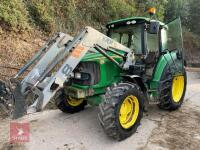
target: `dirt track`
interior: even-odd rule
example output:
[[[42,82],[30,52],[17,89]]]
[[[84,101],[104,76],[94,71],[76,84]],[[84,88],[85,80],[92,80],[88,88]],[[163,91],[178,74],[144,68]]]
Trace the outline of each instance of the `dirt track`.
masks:
[[[117,142],[107,137],[98,122],[97,115],[98,108],[93,108],[89,107],[85,110],[83,112],[71,115],[61,113],[59,110],[46,111],[28,116],[19,121],[25,122],[30,121],[31,133],[30,142],[24,145],[15,145],[13,146],[8,144],[9,128],[9,120],[2,120],[0,126],[0,149],[34,149],[52,150],[56,149],[61,150],[113,150],[111,149],[120,150],[132,150],[136,149],[143,150],[153,150],[157,149],[162,150],[167,149],[171,150],[178,149],[194,150],[200,149],[200,103],[199,99],[200,93],[200,74],[196,73],[188,73],[188,81],[187,92],[184,104],[178,111],[168,112],[159,110],[156,106],[149,107],[149,111],[145,114],[141,124],[136,134],[133,135],[129,138],[121,142]]]

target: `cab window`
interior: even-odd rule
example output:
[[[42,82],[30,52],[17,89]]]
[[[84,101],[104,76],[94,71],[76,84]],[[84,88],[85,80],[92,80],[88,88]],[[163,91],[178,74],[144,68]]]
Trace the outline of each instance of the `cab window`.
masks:
[[[148,31],[147,34],[147,48],[148,52],[158,52],[159,50],[159,35],[157,34],[150,34]]]
[[[129,26],[124,26],[112,29],[110,29],[109,34],[110,37],[118,42],[131,49],[137,54],[142,54],[142,44],[141,40],[142,36],[141,37],[142,31],[142,26],[140,25],[131,25]]]

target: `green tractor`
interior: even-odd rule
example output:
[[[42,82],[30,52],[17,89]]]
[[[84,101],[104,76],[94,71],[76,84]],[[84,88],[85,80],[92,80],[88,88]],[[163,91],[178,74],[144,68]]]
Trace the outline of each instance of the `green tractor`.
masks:
[[[11,81],[12,86],[10,90],[13,94],[14,99],[13,110],[13,118],[17,118],[25,114],[42,110],[51,99],[55,98],[57,107],[62,111],[68,113],[75,113],[83,110],[87,104],[94,106],[99,106],[98,118],[106,134],[114,139],[121,140],[125,139],[134,133],[140,124],[143,114],[149,104],[156,104],[160,108],[166,110],[175,110],[179,108],[183,102],[186,89],[186,72],[184,67],[185,61],[184,61],[181,25],[180,19],[177,19],[167,24],[161,22],[150,18],[140,17],[134,17],[115,21],[107,24],[107,36],[88,26],[74,38],[66,34],[60,33],[51,39],[17,74]],[[33,63],[38,63],[22,81],[16,79],[29,68]],[[28,100],[29,108],[27,105]]]
[[[75,113],[83,110],[87,103],[94,106],[99,105],[99,112],[98,116],[101,124],[107,135],[119,140],[123,140],[134,133],[139,125],[147,104],[157,104],[159,108],[166,110],[175,110],[179,108],[183,102],[186,89],[186,73],[184,67],[184,61],[182,49],[182,42],[180,20],[178,19],[167,25],[161,22],[156,22],[156,23],[148,18],[138,17],[133,17],[126,19],[119,20],[109,23],[107,26],[108,31],[107,36],[126,46],[133,50],[136,58],[136,63],[127,70],[123,70],[107,58],[100,53],[90,53],[86,54],[74,71],[74,77],[71,81],[71,83],[64,86],[63,92],[57,105],[60,110],[67,113]],[[118,55],[108,51],[107,54],[112,58],[119,63],[123,63],[123,58],[125,54],[122,52]],[[154,32],[155,24],[159,27]]]

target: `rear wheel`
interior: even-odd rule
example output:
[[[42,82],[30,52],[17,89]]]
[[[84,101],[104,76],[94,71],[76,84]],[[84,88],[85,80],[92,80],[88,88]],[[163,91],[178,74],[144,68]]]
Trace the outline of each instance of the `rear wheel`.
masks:
[[[68,96],[63,93],[63,94],[60,95],[58,99],[60,100],[56,100],[56,104],[59,109],[63,112],[68,113],[73,113],[78,112],[84,110],[84,109],[87,104],[87,102],[83,99],[77,99],[70,96]]]
[[[175,76],[171,77],[171,81],[170,79],[167,83],[164,83],[167,88],[166,87],[164,91],[161,91],[161,98],[159,106],[159,108],[167,110],[175,110],[179,108],[182,104],[184,100],[186,90],[187,80],[187,76],[185,71],[184,69],[184,74],[182,75]],[[167,75],[166,73],[165,78],[168,78],[170,77],[167,77]],[[167,86],[168,85],[170,86]]]
[[[99,119],[102,126],[106,134],[111,137],[118,140],[122,140],[128,137],[134,133],[136,132],[136,130],[140,124],[140,120],[141,120],[143,114],[144,100],[143,94],[140,90],[137,85],[135,85],[128,83],[120,83],[116,86],[114,86],[108,89],[105,95],[105,100],[99,107],[100,110],[99,115]]]

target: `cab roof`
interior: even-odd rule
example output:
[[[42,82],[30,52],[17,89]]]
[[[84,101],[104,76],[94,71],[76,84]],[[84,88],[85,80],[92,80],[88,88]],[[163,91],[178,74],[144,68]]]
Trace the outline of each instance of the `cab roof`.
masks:
[[[138,22],[145,22],[149,23],[151,19],[146,17],[130,17],[132,18],[127,18],[114,21],[108,23],[106,26],[108,28],[112,25],[122,25],[128,23],[126,22],[136,21],[136,25]],[[164,23],[159,21],[160,25],[163,25],[161,26],[166,25]]]

